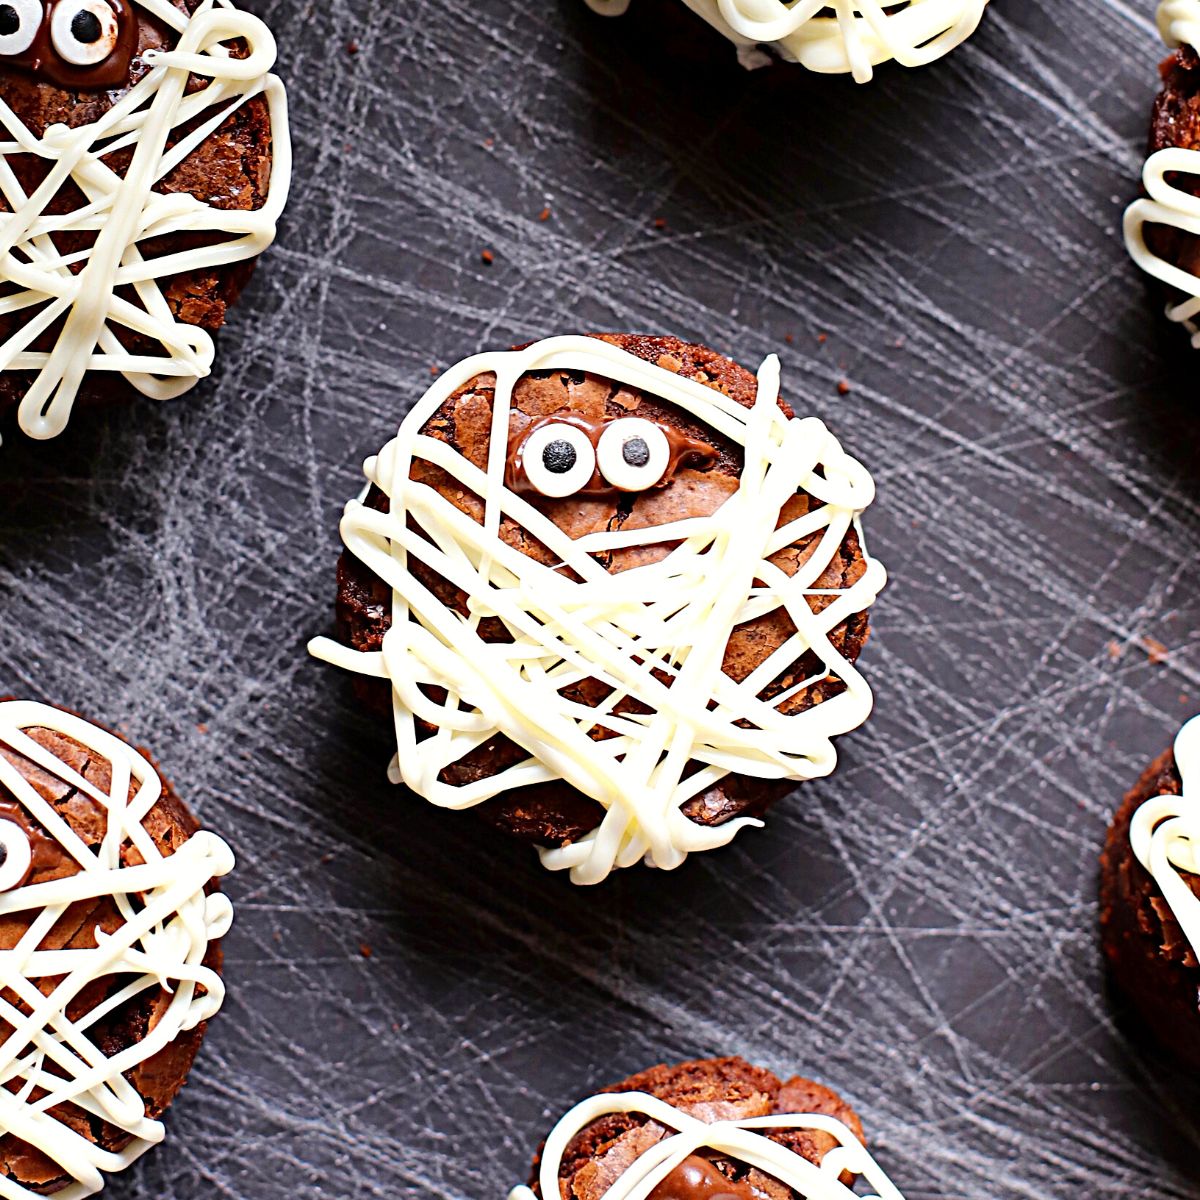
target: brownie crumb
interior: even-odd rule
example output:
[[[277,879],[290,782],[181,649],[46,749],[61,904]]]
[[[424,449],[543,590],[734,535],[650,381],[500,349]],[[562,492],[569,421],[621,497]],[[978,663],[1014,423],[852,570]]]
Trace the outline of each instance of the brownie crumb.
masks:
[[[1167,647],[1161,642],[1150,636],[1145,636],[1142,642],[1147,651],[1149,662],[1155,665],[1159,665],[1167,661],[1170,653]]]

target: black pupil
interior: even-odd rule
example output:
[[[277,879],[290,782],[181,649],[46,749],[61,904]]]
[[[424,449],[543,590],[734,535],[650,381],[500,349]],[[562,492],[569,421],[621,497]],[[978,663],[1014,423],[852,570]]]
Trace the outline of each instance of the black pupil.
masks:
[[[624,443],[622,450],[622,455],[626,464],[635,467],[643,467],[649,462],[650,452],[647,442],[641,437],[633,437]]]
[[[7,848],[4,844],[0,843],[0,867],[2,867],[6,861],[8,856],[8,852]],[[4,15],[2,10],[0,10],[0,29],[4,28],[2,24]]]
[[[15,8],[9,4],[0,4],[0,36],[10,35],[17,32],[20,28],[21,23],[19,15]]]
[[[85,9],[76,14],[71,23],[71,34],[79,42],[85,44],[91,44],[96,42],[101,38],[103,30],[99,18],[93,13]]]
[[[567,441],[562,439],[556,439],[548,444],[543,451],[542,459],[545,469],[553,474],[563,474],[569,471],[575,466],[577,459],[576,449]]]

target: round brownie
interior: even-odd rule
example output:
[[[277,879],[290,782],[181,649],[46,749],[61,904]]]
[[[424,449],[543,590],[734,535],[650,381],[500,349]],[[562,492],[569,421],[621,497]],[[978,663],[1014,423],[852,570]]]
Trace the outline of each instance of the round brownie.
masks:
[[[66,1005],[65,1019],[83,1027],[90,1042],[110,1060],[136,1046],[158,1026],[173,998],[165,982],[144,988],[89,1023],[86,1017],[139,978],[129,973],[105,973],[89,977]],[[109,826],[108,813],[97,799],[11,747],[0,728],[0,755],[90,850],[97,852]],[[156,1121],[183,1086],[206,1029],[203,1020],[125,1072],[124,1077],[145,1103],[145,1117]],[[68,879],[81,873],[77,859],[5,783],[0,772],[0,826],[10,835],[14,824],[26,837],[32,853],[21,888]],[[98,945],[98,937],[118,935],[127,922],[113,894],[97,889],[99,894],[70,903],[39,944],[40,951],[85,951]],[[17,1184],[42,1194],[57,1192],[73,1182],[73,1176],[46,1151],[9,1132],[0,1132],[0,1173]],[[21,731],[69,771],[75,772],[101,793],[112,794],[113,763],[91,747],[55,729],[34,726]],[[164,779],[159,797],[140,823],[162,855],[170,857],[197,833],[199,824]],[[130,1132],[68,1100],[47,1110],[50,1119],[107,1152],[122,1152],[135,1138]],[[44,910],[19,907],[0,916],[0,950],[10,951],[19,944]],[[120,850],[121,867],[134,867],[146,861],[132,841],[125,841]],[[202,964],[211,972],[220,972],[222,955],[219,940],[210,940]],[[0,976],[0,999],[28,1013],[29,1007]],[[33,977],[27,981],[49,996],[65,977]],[[0,1045],[12,1034],[13,1027],[0,1015]],[[18,1094],[26,1082],[20,1073],[4,1086]],[[122,902],[139,909],[143,898],[131,893]],[[43,1068],[51,1074],[64,1074],[49,1058]],[[47,1093],[36,1087],[28,1097],[31,1102]],[[128,799],[133,800],[136,788],[130,783]],[[217,890],[211,880],[205,892]]]
[[[861,1143],[864,1134],[858,1115],[841,1097],[825,1086],[797,1076],[782,1082],[775,1074],[735,1056],[656,1066],[601,1090],[600,1095],[628,1092],[647,1093],[694,1118],[710,1123],[788,1114],[820,1114],[842,1122]],[[642,1112],[604,1114],[572,1137],[560,1159],[558,1171],[562,1200],[600,1200],[633,1161],[667,1136],[668,1130]],[[728,1200],[797,1200],[799,1194],[756,1167],[713,1153],[696,1153],[672,1173],[651,1193],[659,1200],[699,1200],[721,1196]],[[833,1135],[822,1130],[780,1127],[764,1130],[765,1136],[817,1166],[840,1143]],[[534,1159],[528,1186],[539,1196],[543,1143]]]
[[[530,423],[551,415],[589,421],[634,414],[660,423],[685,442],[712,446],[711,454],[677,470],[666,486],[632,496],[622,492],[539,500],[539,507],[574,538],[594,529],[637,529],[715,511],[737,488],[742,466],[741,450],[662,399],[583,373],[549,371],[526,373],[513,389],[514,422]],[[471,810],[501,830],[546,847],[571,844],[598,826],[605,813],[601,805],[561,780],[541,783],[498,795]],[[711,349],[670,337],[609,334],[596,337],[644,360],[719,391],[746,408],[752,407],[758,391],[755,375]],[[337,639],[358,651],[378,651],[391,624],[392,593],[380,578],[347,550],[337,563]],[[478,465],[487,461],[494,376],[482,374],[455,390],[423,428],[426,435],[446,441]],[[756,817],[794,786],[793,781],[753,779],[732,773],[683,805],[682,812],[699,825],[716,826],[737,817]],[[732,679],[743,680],[795,631],[785,612],[777,611],[734,628],[726,647],[724,670]],[[846,684],[835,676],[822,674],[818,657],[809,649],[770,690],[779,693],[807,680],[781,707],[787,713],[801,712],[843,692]],[[457,786],[487,778],[526,757],[526,751],[498,734],[448,768],[447,781]],[[866,571],[865,556],[853,524],[813,589],[830,593],[851,587]],[[868,635],[868,617],[864,611],[851,614],[831,631],[830,643],[845,660],[855,663]],[[421,476],[463,511],[480,520],[481,502],[424,464]],[[355,685],[362,702],[382,715],[391,711],[391,694],[387,681],[360,678]],[[603,563],[614,574],[668,551],[640,546],[610,551]],[[506,520],[499,531],[503,542],[545,561],[545,548],[531,541],[522,526]],[[414,566],[423,583],[465,612],[465,599],[439,578]],[[811,553],[820,536],[810,535],[785,551],[792,571]],[[373,486],[365,502],[387,512],[388,496]],[[814,612],[824,608],[836,598],[829,594],[808,597]],[[807,499],[802,494],[789,501],[788,516],[802,514]],[[498,625],[484,636],[502,640],[505,634]],[[597,702],[584,685],[580,694]]]
[[[145,52],[173,48],[179,36],[135,0],[122,0],[121,21],[130,23],[128,48],[113,53],[121,67],[121,79],[89,83],[86,71],[64,73],[63,61],[46,59],[31,65],[0,58],[0,80],[4,101],[34,137],[41,139],[54,124],[76,129],[99,120],[150,71]],[[273,159],[271,116],[266,98],[259,94],[237,108],[187,156],[154,185],[155,192],[187,194],[216,209],[250,211],[266,206]],[[158,282],[174,319],[212,333],[218,330],[254,271],[256,257],[164,277]],[[138,243],[146,259],[197,248],[222,240],[215,232],[172,233]],[[129,396],[134,390],[117,371],[88,371],[77,395],[84,402]],[[36,154],[20,153],[3,156],[26,194],[31,194],[47,175],[50,161]],[[26,370],[1,370],[0,407],[21,399],[36,376]],[[133,354],[160,357],[164,349],[157,341],[120,325],[111,326],[123,346]],[[45,208],[48,214],[67,215],[87,202],[78,186],[69,178]],[[79,253],[93,245],[95,233],[71,230],[50,235],[63,254]],[[0,317],[0,344],[42,309],[37,306]],[[31,343],[31,350],[52,350],[66,318],[61,317]],[[127,149],[105,156],[104,162],[119,176],[128,169],[134,151]],[[208,111],[172,132],[168,147],[212,117]],[[200,7],[202,0],[170,0],[174,7],[190,15]],[[120,287],[116,294],[141,306],[132,287]],[[198,91],[203,82],[194,76],[188,91]],[[0,195],[0,211],[10,211],[4,196]],[[82,260],[71,267],[76,274],[84,268]]]
[[[1181,795],[1182,785],[1173,750],[1168,750],[1151,764],[1125,798],[1111,824],[1101,862],[1101,927],[1104,952],[1114,983],[1128,997],[1146,1029],[1175,1055],[1200,1068],[1200,964],[1155,880],[1136,858],[1131,841],[1131,826],[1135,815],[1145,802],[1159,795]],[[1200,876],[1182,876],[1195,895],[1200,899]]]

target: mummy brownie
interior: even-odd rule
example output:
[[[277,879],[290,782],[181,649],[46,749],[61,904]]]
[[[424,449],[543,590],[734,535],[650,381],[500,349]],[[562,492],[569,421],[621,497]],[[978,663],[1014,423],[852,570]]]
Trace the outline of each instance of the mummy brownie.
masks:
[[[871,80],[874,66],[893,60],[906,67],[924,66],[956,48],[977,29],[988,0],[903,0],[899,3],[871,0],[633,0],[637,3],[653,3],[670,19],[685,6],[735,44],[740,62],[749,69],[765,65],[775,58],[798,63],[817,73],[850,74],[859,83]],[[586,0],[590,8],[603,14],[621,15],[629,8],[630,0]]]
[[[159,1117],[184,1083],[208,1019],[220,1008],[223,996],[218,941],[230,926],[231,906],[213,884],[234,865],[231,851],[217,836],[199,830],[197,822],[145,758],[121,739],[77,717],[40,703],[0,701],[0,1195],[10,1200],[52,1193],[74,1199],[100,1190],[107,1174],[121,1170],[164,1137]]]
[[[448,370],[406,417],[397,436],[365,464],[368,490],[348,505],[340,527],[346,548],[338,567],[337,640],[316,639],[313,654],[359,674],[364,702],[393,715],[398,746],[391,777],[440,807],[474,810],[495,825],[539,845],[544,864],[589,884],[638,861],[673,869],[690,853],[726,844],[796,782],[828,774],[836,764],[832,738],[858,726],[871,711],[871,691],[854,664],[867,637],[867,610],[884,582],[884,570],[863,548],[858,515],[873,500],[873,481],[818,419],[795,417],[779,397],[779,365],[772,356],[756,376],[710,350],[669,337],[556,337],[516,351],[479,354]]]
[[[734,1057],[651,1068],[578,1104],[559,1121],[536,1156],[529,1184],[511,1190],[509,1200],[764,1200],[854,1200],[854,1177],[862,1177],[876,1200],[903,1200],[863,1145],[861,1123],[851,1108],[830,1089],[798,1077],[783,1083],[770,1072]]]
[[[1200,718],[1194,718],[1180,730],[1173,747],[1148,767],[1116,813],[1102,858],[1101,919],[1104,950],[1115,982],[1129,996],[1146,1030],[1178,1057],[1200,1067],[1200,747]]]
[[[1145,194],[1129,206],[1124,215],[1124,232],[1127,249],[1138,266],[1165,286],[1167,318],[1180,324],[1191,334],[1193,345],[1200,347],[1200,176],[1200,12],[1200,0],[1165,0],[1156,10],[1160,33],[1173,52],[1159,68],[1164,84],[1154,104],[1147,159],[1141,176]]]
[[[33,438],[50,438],[63,431],[78,396],[92,398],[131,388],[159,401],[181,395],[209,373],[214,359],[214,334],[248,279],[257,256],[270,245],[288,192],[291,158],[284,87],[272,72],[276,41],[262,21],[222,0],[0,0],[0,351],[0,404],[18,403],[18,425]]]

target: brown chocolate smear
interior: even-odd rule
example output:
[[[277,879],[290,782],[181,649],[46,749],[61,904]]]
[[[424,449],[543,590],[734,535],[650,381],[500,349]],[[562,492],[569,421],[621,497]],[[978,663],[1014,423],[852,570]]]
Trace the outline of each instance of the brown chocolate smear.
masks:
[[[759,1194],[746,1183],[728,1179],[708,1160],[698,1155],[691,1155],[650,1192],[649,1200],[761,1200]]]
[[[32,876],[54,871],[60,867],[68,856],[60,844],[32,822],[22,806],[8,801],[0,801],[0,820],[11,822],[23,830],[29,839],[31,850],[31,864],[24,878],[16,886],[23,886]]]
[[[606,428],[615,418],[599,420],[568,413],[549,414],[536,420],[510,438],[504,481],[509,490],[521,495],[542,496],[541,492],[530,483],[524,467],[523,456],[524,446],[536,431],[548,425],[569,425],[584,432],[595,450]],[[689,437],[674,427],[657,421],[652,421],[666,436],[670,449],[670,459],[661,479],[653,487],[660,490],[670,484],[681,467],[709,465],[720,456],[713,446]],[[609,496],[622,492],[604,478],[597,465],[590,480],[573,494],[588,496]]]
[[[63,6],[77,5],[78,0],[53,0],[44,5],[42,21],[30,47],[20,54],[0,58],[0,73],[8,66],[17,67],[32,74],[38,79],[68,90],[95,90],[125,87],[129,81],[131,64],[138,48],[138,19],[128,0],[104,0],[117,17],[117,41],[111,53],[99,63],[88,66],[74,64],[65,60],[55,48],[51,32],[51,21],[57,9]],[[0,0],[0,11],[5,6]]]

